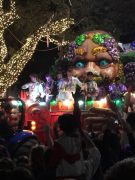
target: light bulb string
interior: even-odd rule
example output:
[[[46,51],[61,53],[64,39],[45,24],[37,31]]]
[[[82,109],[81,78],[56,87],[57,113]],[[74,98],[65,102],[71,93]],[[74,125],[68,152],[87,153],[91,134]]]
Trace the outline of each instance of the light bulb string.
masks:
[[[24,45],[22,41],[20,41],[18,37],[14,35],[10,29],[8,28],[7,28],[10,33],[12,36],[13,38],[14,36],[14,39],[22,45]],[[56,46],[56,47],[43,50],[37,49],[36,47],[35,51],[43,51],[41,52],[45,51],[45,52],[53,50],[58,48],[58,46]],[[39,41],[45,42],[47,41],[40,40]]]

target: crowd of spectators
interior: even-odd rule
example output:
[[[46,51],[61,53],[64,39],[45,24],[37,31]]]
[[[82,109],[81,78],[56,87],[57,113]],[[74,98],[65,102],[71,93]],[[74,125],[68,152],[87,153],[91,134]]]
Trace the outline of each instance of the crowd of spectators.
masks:
[[[29,155],[23,154],[13,157],[2,140],[2,135],[4,130],[0,128],[1,133],[0,150],[0,179],[3,180],[70,180],[116,180],[120,179],[124,180],[131,179],[129,180],[135,179],[135,157],[134,159],[135,151],[135,113],[132,112],[128,113],[126,118],[121,116],[118,121],[114,118],[109,117],[105,126],[101,132],[97,134],[91,130],[93,132],[88,132],[87,130],[82,128],[80,118],[80,112],[76,103],[75,104],[74,114],[66,114],[59,116],[58,120],[55,125],[54,130],[54,136],[52,139],[51,133],[51,129],[49,125],[46,125],[45,130],[45,135],[47,138],[47,144],[38,143],[29,150]],[[0,121],[4,121],[4,117],[3,119]]]

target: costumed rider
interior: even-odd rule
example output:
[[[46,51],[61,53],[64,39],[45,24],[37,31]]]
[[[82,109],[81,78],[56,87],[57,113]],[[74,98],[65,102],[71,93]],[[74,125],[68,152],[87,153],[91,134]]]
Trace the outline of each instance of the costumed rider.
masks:
[[[96,82],[93,80],[93,73],[92,72],[88,72],[87,75],[87,83],[86,81],[87,87],[87,91],[86,95],[87,93],[86,97],[87,95],[87,100],[95,100],[97,97],[99,93],[99,89]]]
[[[68,69],[67,73],[67,77],[63,79],[62,78],[59,82],[59,92],[57,97],[57,101],[60,101],[69,100],[74,102],[74,97],[73,99],[72,93],[74,94],[76,93],[76,89],[78,85],[81,89],[85,88],[83,87],[83,83],[76,77],[72,76],[72,69]]]
[[[46,81],[45,84],[45,88],[44,86],[45,90],[46,97],[45,100],[47,105],[49,106],[51,100],[52,100],[54,92],[54,83],[55,83],[52,77],[50,76],[52,75],[47,74],[45,77]]]
[[[31,103],[35,103],[39,102],[39,100],[43,99],[45,95],[45,92],[44,92],[42,84],[39,82],[38,77],[36,74],[30,74],[30,76],[29,76],[31,80],[31,82],[26,84],[22,86],[22,89],[29,89],[29,95],[28,100],[32,101],[31,102]]]

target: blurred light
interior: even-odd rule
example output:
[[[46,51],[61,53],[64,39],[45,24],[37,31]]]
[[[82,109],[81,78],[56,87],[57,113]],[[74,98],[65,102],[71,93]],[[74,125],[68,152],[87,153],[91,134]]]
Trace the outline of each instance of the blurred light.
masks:
[[[36,125],[36,122],[35,121],[31,121],[31,125]]]
[[[107,105],[107,101],[106,97],[104,98],[103,98],[96,102],[99,104],[97,104],[98,108],[105,108]]]
[[[22,106],[23,105],[21,101],[16,100],[12,100],[11,103],[12,105],[17,106]]]
[[[68,107],[69,110],[73,105],[73,101],[66,99],[68,100],[63,101],[63,105]]]
[[[106,104],[107,103],[107,99],[106,98],[102,98],[101,100],[100,98],[100,101],[102,104]]]
[[[36,126],[32,126],[31,129],[32,131],[36,130]]]
[[[115,101],[116,105],[120,104],[121,101],[119,100],[117,100]]]
[[[23,105],[21,101],[17,101],[19,106],[22,106]]]
[[[42,106],[46,106],[46,103],[44,102],[39,102],[39,105]]]
[[[12,105],[17,106],[18,106],[18,102],[15,100],[13,100],[11,101]]]
[[[84,105],[84,101],[80,100],[78,102],[79,106],[83,106]]]
[[[70,104],[70,100],[66,99],[68,100],[63,101],[63,105],[68,106]]]
[[[114,99],[114,103],[117,105],[115,106],[122,107],[123,103],[121,99],[116,99],[115,101]]]
[[[52,105],[56,105],[58,103],[54,100],[49,103]]]
[[[88,102],[87,100],[87,105],[91,106],[92,104],[93,106],[94,102],[93,100],[89,100]]]
[[[31,121],[31,129],[32,131],[36,130],[36,122],[35,121]]]

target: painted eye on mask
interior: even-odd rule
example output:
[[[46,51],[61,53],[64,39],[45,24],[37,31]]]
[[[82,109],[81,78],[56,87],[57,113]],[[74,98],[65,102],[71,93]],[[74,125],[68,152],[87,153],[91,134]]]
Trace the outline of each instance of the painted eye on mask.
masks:
[[[109,62],[109,61],[105,59],[101,59],[98,63],[98,66],[102,68],[107,68],[111,62]]]
[[[85,67],[85,65],[86,63],[82,61],[77,61],[75,64],[76,69],[77,68],[81,68],[80,69]]]

